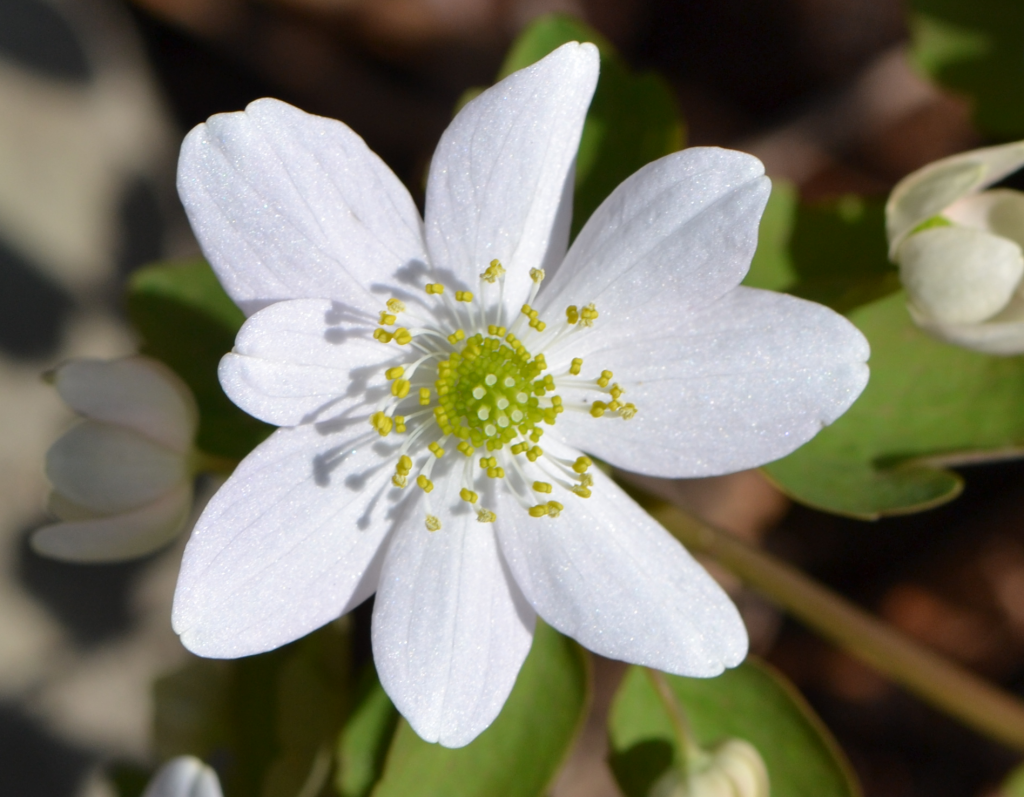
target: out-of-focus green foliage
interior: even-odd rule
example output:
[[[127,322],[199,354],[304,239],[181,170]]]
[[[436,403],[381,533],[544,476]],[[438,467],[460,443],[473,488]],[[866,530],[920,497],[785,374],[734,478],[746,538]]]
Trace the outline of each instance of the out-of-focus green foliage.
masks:
[[[1009,775],[1000,787],[999,797],[1024,797],[1024,765],[1018,765]]]
[[[807,206],[800,204],[793,186],[783,181],[775,181],[760,227],[758,248],[744,285],[780,291],[825,304],[840,312],[845,312],[898,290],[900,286],[896,270],[888,261],[884,227],[884,202],[850,195],[833,202]]]
[[[339,797],[365,797],[371,790],[382,772],[386,754],[398,720],[398,714],[382,687],[372,666],[367,666],[355,689],[352,712],[338,740],[335,787]]]
[[[399,725],[380,781],[372,797],[538,797],[545,794],[581,729],[589,705],[590,673],[588,656],[577,644],[539,621],[533,644],[511,694],[497,720],[469,745],[453,750],[422,741],[404,720]]]
[[[684,142],[684,126],[671,89],[664,79],[654,73],[633,73],[606,38],[584,23],[567,15],[554,14],[538,18],[523,31],[512,46],[498,75],[500,79],[539,60],[561,45],[571,41],[591,42],[598,46],[601,56],[600,79],[584,127],[577,159],[572,236],[576,235],[593,212],[616,186],[644,165],[681,148]]]
[[[981,130],[994,137],[1008,140],[1024,138],[1024,58],[1021,54],[1024,37],[1024,4],[1013,0],[911,0],[912,63],[921,71],[949,89],[965,94],[972,100],[975,121]]]
[[[226,797],[294,797],[299,794],[320,795],[332,772],[337,739],[347,719],[350,693],[348,621],[338,621],[288,646],[264,654],[231,661],[194,659],[178,671],[158,680],[155,686],[155,750],[162,761],[184,753],[199,756],[218,768]]]
[[[200,410],[200,421],[197,446],[208,454],[236,459],[243,457],[272,431],[271,427],[246,414],[231,402],[220,387],[216,371],[221,357],[232,348],[235,336],[245,317],[226,294],[208,264],[201,259],[179,262],[157,263],[139,270],[132,276],[127,293],[128,314],[141,339],[141,352],[164,362],[179,374],[194,393]]]
[[[652,786],[676,763],[685,762],[672,717],[680,714],[698,744],[706,750],[730,738],[744,739],[758,749],[768,769],[772,797],[854,797],[861,793],[850,768],[829,732],[784,676],[762,663],[752,659],[713,679],[694,679],[668,675],[662,676],[672,695],[661,694],[645,667],[631,667],[621,685],[609,715],[610,765],[626,797],[648,797]]]

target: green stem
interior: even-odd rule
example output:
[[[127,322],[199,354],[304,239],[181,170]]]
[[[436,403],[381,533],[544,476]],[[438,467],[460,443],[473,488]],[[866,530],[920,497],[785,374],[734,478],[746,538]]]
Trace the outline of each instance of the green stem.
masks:
[[[684,773],[689,773],[695,767],[699,769],[707,755],[697,742],[690,725],[670,685],[662,672],[649,668],[644,668],[668,715],[675,735],[678,749],[683,759],[681,763]]]
[[[1024,702],[932,651],[916,643],[818,583],[793,567],[727,533],[699,521],[670,505],[662,505],[652,510],[652,515],[692,551],[708,554],[751,586],[814,630],[928,702],[976,730],[1017,750],[1024,750]]]
[[[235,459],[211,455],[198,449],[193,449],[189,458],[189,467],[193,475],[206,472],[226,475],[230,475],[237,466],[239,461]]]

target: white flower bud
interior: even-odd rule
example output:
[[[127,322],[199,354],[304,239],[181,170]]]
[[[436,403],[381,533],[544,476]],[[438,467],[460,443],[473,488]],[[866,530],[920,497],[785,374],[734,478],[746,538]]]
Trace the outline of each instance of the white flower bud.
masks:
[[[48,509],[62,521],[36,530],[31,546],[42,555],[75,562],[117,561],[145,555],[165,545],[181,530],[191,510],[193,441],[198,423],[198,412],[188,387],[169,368],[154,360],[138,356],[113,361],[79,360],[66,363],[52,373],[54,383],[63,400],[84,418],[51,446],[46,459],[46,473],[54,488]]]
[[[729,739],[715,748],[704,760],[689,762],[689,771],[684,775],[674,768],[665,774],[651,790],[650,797],[769,797],[770,792],[768,771],[762,757],[754,746],[742,739]]]
[[[1024,165],[1024,142],[972,151],[933,163],[903,179],[892,192],[886,210],[891,259],[899,265],[901,279],[907,292],[911,316],[918,325],[941,340],[988,353],[1010,355],[1024,352],[1024,194],[1009,189],[982,190]]]
[[[216,773],[198,759],[191,756],[182,756],[173,759],[160,768],[148,785],[142,797],[222,797],[222,791]]]

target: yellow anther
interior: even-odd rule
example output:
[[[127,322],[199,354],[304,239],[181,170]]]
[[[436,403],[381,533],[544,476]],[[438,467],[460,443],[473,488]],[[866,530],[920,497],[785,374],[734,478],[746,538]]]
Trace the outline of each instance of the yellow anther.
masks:
[[[499,467],[488,467],[486,474],[489,478],[504,478],[505,474],[503,468]]]
[[[402,312],[406,309],[405,304],[401,300],[394,298],[390,298],[386,303],[388,310],[396,314]]]
[[[461,488],[460,495],[461,499],[469,503],[474,504],[477,502],[479,497],[477,493],[467,488]]]
[[[610,393],[613,399],[616,400],[622,396],[625,391],[616,383],[611,386]]]
[[[464,454],[465,456],[469,457],[473,456],[475,449],[467,441],[463,440],[457,445],[457,450]]]
[[[444,450],[437,442],[433,442],[429,444],[428,449],[433,453],[436,458],[441,458],[444,454]]]
[[[514,456],[522,453],[528,450],[529,446],[527,443],[519,443],[512,446],[511,450]]]
[[[401,455],[395,469],[400,473],[404,473],[406,474],[410,472],[413,464],[411,458],[406,455]]]
[[[465,333],[463,329],[459,329],[447,337],[448,342],[453,345],[454,345],[461,341],[465,338]]]
[[[583,498],[589,498],[592,494],[591,489],[578,485],[571,487],[572,492],[579,496]]]
[[[593,478],[590,474],[586,473],[579,474],[579,482],[580,486],[585,487],[589,487],[593,485]]]
[[[480,459],[480,467],[483,469],[494,469],[497,465],[497,459],[494,457],[484,457]]]
[[[587,456],[583,455],[583,456],[578,457],[572,466],[572,470],[578,474],[584,474],[593,463],[593,461]]]
[[[552,491],[552,485],[549,483],[539,481],[535,481],[532,486],[533,490],[537,492],[546,493],[550,494]]]
[[[593,417],[597,418],[602,417],[605,412],[607,406],[604,402],[598,401],[594,401],[591,407],[590,413]]]
[[[473,300],[473,293],[468,291],[457,291],[455,295],[456,300],[459,301],[468,303]]]
[[[546,327],[546,323],[538,319],[534,319],[530,321],[529,326],[535,329],[540,332],[544,331]]]
[[[400,378],[404,373],[404,367],[400,366],[398,366],[387,369],[385,373],[386,378],[390,380]]]
[[[600,377],[596,380],[598,385],[603,388],[607,387],[613,377],[613,371],[605,370],[601,372]]]
[[[622,403],[615,400],[607,404],[607,410],[613,412],[617,411],[623,406]]]
[[[422,406],[429,406],[431,399],[430,389],[425,387],[419,389],[419,404]]]
[[[396,321],[396,316],[393,314],[381,310],[379,324],[384,325],[393,325]]]
[[[575,325],[579,321],[580,315],[577,306],[571,305],[566,308],[566,314],[568,325]]]
[[[532,319],[537,311],[534,311],[532,307],[528,304],[524,304],[521,309],[521,313]]]
[[[541,269],[532,268],[529,273],[532,281],[536,283],[540,283],[545,277],[545,271]]]
[[[381,410],[370,416],[370,423],[378,432],[382,437],[388,435],[391,431],[393,426],[393,422],[391,418],[387,416]]]
[[[393,395],[399,398],[404,398],[408,395],[410,388],[410,384],[409,380],[403,379],[397,379],[392,383],[392,387],[391,391]]]
[[[543,450],[538,446],[535,445],[526,452],[527,459],[532,462],[537,460],[541,456],[543,455]]]
[[[571,375],[579,375],[583,362],[582,358],[574,358],[571,363],[570,370]]]
[[[401,345],[406,345],[412,341],[412,335],[409,330],[403,327],[395,330],[394,337],[395,342]]]
[[[406,433],[405,416],[396,415],[394,417],[394,431],[397,433]]]
[[[496,515],[493,511],[482,508],[477,511],[477,518],[479,522],[488,523],[493,523],[496,519]]]
[[[557,517],[564,508],[562,504],[554,501],[550,501],[545,504],[541,504],[531,507],[528,511],[531,517],[537,518],[546,516],[553,517]]]
[[[506,328],[501,326],[495,325],[488,325],[488,334],[494,336],[501,337],[505,336],[506,332]]]
[[[405,488],[407,485],[407,474],[396,473],[392,478],[392,482],[396,487],[401,488]]]
[[[501,264],[497,259],[493,259],[490,263],[486,271],[480,274],[480,278],[485,281],[492,284],[505,274],[505,270]]]
[[[423,492],[429,493],[435,488],[431,480],[426,477],[426,476],[422,474],[417,477],[416,483],[419,487],[425,491]]]
[[[584,327],[592,327],[594,322],[598,317],[598,313],[593,303],[592,303],[585,306],[580,312],[580,320]]]
[[[427,294],[436,295],[443,294],[444,290],[443,284],[437,283],[427,284],[425,288]]]
[[[373,333],[373,337],[377,340],[383,343],[389,343],[394,337],[394,335],[381,328],[377,328]]]
[[[638,413],[637,407],[631,403],[625,403],[618,411],[619,416],[626,420],[633,418]]]
[[[441,529],[441,521],[435,516],[427,514],[425,524],[428,531],[433,532]]]

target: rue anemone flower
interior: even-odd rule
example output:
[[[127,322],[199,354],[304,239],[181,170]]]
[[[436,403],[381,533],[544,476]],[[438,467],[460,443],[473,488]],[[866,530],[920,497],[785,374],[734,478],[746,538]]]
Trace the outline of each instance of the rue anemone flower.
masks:
[[[272,100],[258,100],[242,112],[215,116],[189,133],[182,147],[178,188],[201,246],[230,296],[250,315],[220,367],[221,385],[240,408],[281,428],[246,458],[206,508],[186,548],[172,619],[184,645],[202,656],[233,657],[265,651],[301,636],[376,595],[372,620],[373,655],[382,685],[420,736],[453,747],[471,742],[499,713],[530,647],[536,615],[596,653],[690,676],[712,676],[744,659],[746,630],[728,597],[682,547],[592,462],[591,455],[626,470],[666,477],[713,475],[754,466],[793,451],[846,409],[866,384],[867,342],[847,321],[825,308],[787,296],[737,287],[749,266],[770,184],[757,158],[721,149],[688,149],[648,165],[615,189],[568,248],[574,161],[600,62],[594,45],[571,43],[489,89],[463,108],[443,134],[430,166],[423,220],[405,187],[348,127]]]
[[[907,176],[893,189],[886,207],[890,258],[899,266],[901,280],[908,295],[908,308],[914,323],[935,337],[958,346],[1005,356],[1024,352],[1024,192],[991,186],[1024,166],[1024,141],[965,152],[931,163]]]
[[[174,372],[159,362],[141,355],[110,361],[86,359],[71,360],[49,374],[62,400],[83,418],[53,444],[46,456],[46,473],[53,486],[47,507],[60,521],[36,530],[31,539],[33,549],[44,556],[75,562],[112,562],[143,556],[165,546],[183,529],[192,509],[194,475],[201,459],[193,447],[199,416],[191,391]]]

